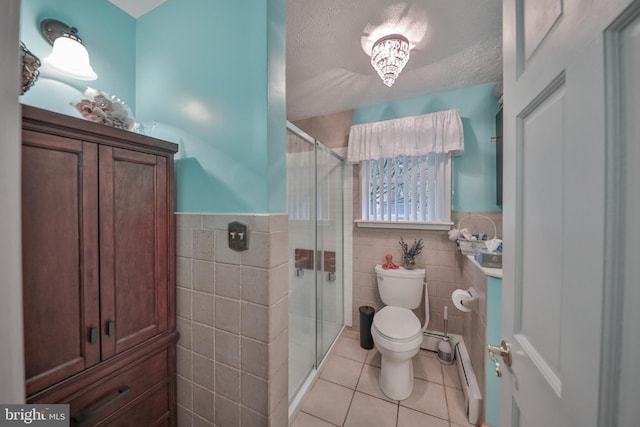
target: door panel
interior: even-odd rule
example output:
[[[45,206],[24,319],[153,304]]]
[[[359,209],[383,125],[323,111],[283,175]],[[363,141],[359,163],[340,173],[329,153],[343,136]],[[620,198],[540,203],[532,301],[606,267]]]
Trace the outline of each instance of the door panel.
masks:
[[[563,183],[564,119],[563,115],[565,94],[562,77],[529,105],[517,119],[521,131],[518,135],[517,147],[521,174],[517,189],[522,204],[517,221],[522,225],[517,230],[517,239],[522,260],[520,274],[516,277],[517,303],[521,309],[517,313],[514,331],[519,342],[535,355],[534,360],[557,393],[560,386],[559,374],[560,330],[557,326],[560,322],[560,304],[562,292],[562,231]]]
[[[553,26],[560,17],[562,13],[562,0],[523,0],[522,12],[523,20],[524,35],[523,39],[524,43],[524,56],[525,60],[529,60],[535,51],[542,43],[544,39],[552,29]]]
[[[98,292],[98,230],[92,219],[97,216],[97,149],[95,145],[53,136],[24,131],[22,157],[22,212],[24,307],[25,335],[26,388],[29,395],[72,375],[98,362],[100,358]],[[96,328],[95,343],[89,342],[91,328]]]
[[[605,2],[570,0],[559,1],[505,0],[503,4],[504,84],[504,223],[503,338],[511,343],[512,363],[502,381],[501,426],[595,426],[598,421],[603,360],[602,341],[604,296],[607,292],[605,272],[606,151],[605,50],[603,41],[605,29],[631,1],[615,0]]]
[[[100,147],[100,173],[101,291],[103,354],[105,358],[131,347],[167,329],[166,311],[168,290],[167,253],[167,217],[166,158],[107,147]]]

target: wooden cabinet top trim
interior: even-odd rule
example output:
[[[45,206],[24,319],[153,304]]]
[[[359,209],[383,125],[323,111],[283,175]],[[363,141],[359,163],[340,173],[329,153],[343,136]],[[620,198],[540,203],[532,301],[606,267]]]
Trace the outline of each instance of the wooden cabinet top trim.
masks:
[[[137,149],[158,154],[172,154],[178,152],[179,145],[144,135],[100,124],[27,105],[22,105],[23,129],[35,131],[107,145],[124,148],[130,148],[134,145]]]

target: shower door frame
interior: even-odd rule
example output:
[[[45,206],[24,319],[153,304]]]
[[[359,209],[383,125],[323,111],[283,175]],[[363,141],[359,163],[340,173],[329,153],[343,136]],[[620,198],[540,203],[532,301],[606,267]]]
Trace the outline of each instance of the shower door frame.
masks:
[[[342,278],[342,325],[331,342],[335,342],[344,326],[351,326],[351,287],[346,285],[351,280],[350,267],[351,247],[346,243],[352,241],[347,236],[346,230],[350,230],[352,207],[350,203],[351,198],[346,196],[350,194],[352,182],[351,169],[344,158],[288,121],[286,129],[310,144],[313,150],[314,167],[312,172],[314,177],[314,197],[313,216],[314,230],[313,249],[316,255],[319,248],[318,227],[319,220],[318,215],[318,196],[319,192],[318,185],[318,151],[322,150],[342,163],[341,189],[339,189],[341,193],[342,231],[342,239],[337,244],[336,251],[340,249],[341,257],[342,271],[336,271]],[[314,288],[315,294],[314,314],[313,318],[315,322],[314,357],[314,363],[311,371],[298,387],[295,395],[289,395],[290,415],[296,410],[295,406],[300,403],[299,399],[313,383],[317,376],[318,370],[333,344],[329,345],[324,349],[320,349],[319,340],[321,303],[320,299],[321,293],[319,289],[320,275],[325,272],[314,265]],[[288,277],[293,280],[292,275]]]

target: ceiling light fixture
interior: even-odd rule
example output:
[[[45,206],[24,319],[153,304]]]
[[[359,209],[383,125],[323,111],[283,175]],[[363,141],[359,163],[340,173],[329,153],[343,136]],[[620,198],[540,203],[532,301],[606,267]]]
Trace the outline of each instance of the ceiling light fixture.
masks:
[[[381,38],[375,42],[372,48],[371,59],[371,63],[373,67],[377,72],[383,81],[385,85],[391,87],[408,61],[410,56],[410,46],[407,38],[398,34],[393,34]]]
[[[44,58],[43,63],[64,74],[71,77],[82,80],[95,80],[98,76],[92,68],[89,59],[89,55],[81,40],[77,34],[78,29],[69,26],[55,19],[46,19],[41,22],[41,33],[48,42],[53,45],[51,54]]]

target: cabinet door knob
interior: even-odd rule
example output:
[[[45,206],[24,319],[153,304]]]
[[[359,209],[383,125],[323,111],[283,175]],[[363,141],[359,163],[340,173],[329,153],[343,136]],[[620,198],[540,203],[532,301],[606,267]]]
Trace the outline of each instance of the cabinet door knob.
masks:
[[[92,344],[96,344],[98,340],[98,331],[97,327],[91,327],[89,331],[89,342]]]

